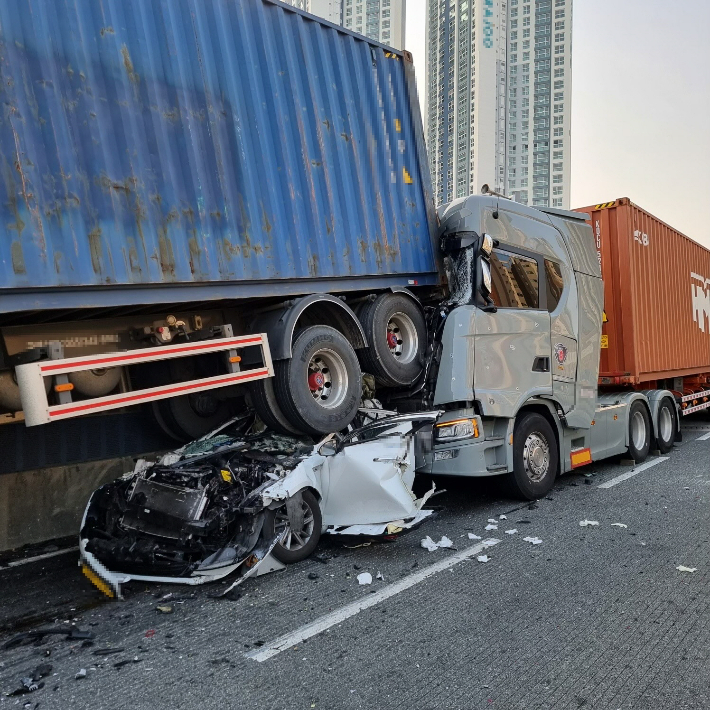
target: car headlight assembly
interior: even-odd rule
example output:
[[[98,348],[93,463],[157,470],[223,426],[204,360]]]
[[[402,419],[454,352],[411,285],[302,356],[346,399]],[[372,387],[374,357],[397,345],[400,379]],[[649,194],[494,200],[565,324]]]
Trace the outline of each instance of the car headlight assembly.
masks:
[[[459,419],[455,420],[436,424],[435,429],[436,439],[439,441],[449,441],[468,438],[478,438],[479,434],[477,420],[473,419]]]

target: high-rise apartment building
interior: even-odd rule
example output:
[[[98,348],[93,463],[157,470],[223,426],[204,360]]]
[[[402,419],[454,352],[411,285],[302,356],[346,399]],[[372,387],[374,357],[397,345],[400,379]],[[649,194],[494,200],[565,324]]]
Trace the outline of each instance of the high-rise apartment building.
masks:
[[[293,5],[332,22],[398,49],[404,48],[405,25],[405,0],[285,0]]]
[[[479,191],[484,183],[524,204],[569,208],[572,0],[429,0],[427,22],[427,141],[435,195],[438,204]]]

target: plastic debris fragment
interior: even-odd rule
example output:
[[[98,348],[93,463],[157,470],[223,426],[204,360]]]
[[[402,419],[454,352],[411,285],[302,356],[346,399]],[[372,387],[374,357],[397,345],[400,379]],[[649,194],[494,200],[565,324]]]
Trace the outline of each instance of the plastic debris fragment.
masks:
[[[439,548],[454,548],[453,541],[446,536],[442,536],[439,542],[434,542],[430,536],[426,536],[420,543],[423,548],[431,552]]]
[[[385,581],[384,578],[383,573],[382,575],[381,571],[378,571],[376,575],[376,579],[378,580]]]
[[[621,523],[611,523],[611,526],[616,526],[622,528],[628,528],[628,525]]]
[[[507,516],[503,514],[501,515],[499,515],[499,520],[507,520]]]
[[[468,535],[468,539],[473,540],[478,540],[482,539],[481,536],[479,536],[469,532]]]
[[[501,541],[494,539],[486,539],[488,540],[484,540],[481,544],[486,547],[488,547],[496,545],[496,544]]]
[[[579,522],[579,525],[582,527],[594,526],[598,526],[599,522],[598,521],[588,520],[584,520]]]
[[[368,572],[363,572],[357,576],[358,582],[361,585],[368,585],[372,583],[372,575]]]
[[[505,531],[505,534],[512,535],[517,533],[519,531],[516,529],[510,529]]]
[[[486,522],[494,524],[498,522],[498,520],[493,518],[491,518]]]
[[[483,563],[489,562],[491,558],[487,555],[480,555],[478,556],[477,557],[477,561]]]
[[[486,531],[495,530],[499,529],[498,528],[498,526],[494,524],[488,524],[485,528]]]
[[[81,668],[75,675],[75,679],[82,679],[86,677],[87,675],[87,671],[85,668]]]
[[[682,572],[694,573],[697,569],[698,568],[693,568],[687,567],[683,565],[680,565],[675,568],[679,571]]]
[[[524,540],[525,541],[530,543],[534,545],[537,545],[542,544],[543,541],[540,539],[541,538],[528,536],[528,537],[523,538]]]
[[[438,549],[438,545],[432,540],[430,536],[426,536],[421,542],[421,547],[431,552]]]

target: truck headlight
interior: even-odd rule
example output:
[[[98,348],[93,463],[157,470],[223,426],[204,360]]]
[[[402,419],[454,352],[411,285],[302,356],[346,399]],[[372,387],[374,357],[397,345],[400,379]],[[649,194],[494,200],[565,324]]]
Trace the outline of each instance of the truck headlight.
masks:
[[[448,441],[467,438],[478,438],[479,434],[478,425],[476,419],[460,419],[436,424],[435,429],[436,439],[440,441]]]

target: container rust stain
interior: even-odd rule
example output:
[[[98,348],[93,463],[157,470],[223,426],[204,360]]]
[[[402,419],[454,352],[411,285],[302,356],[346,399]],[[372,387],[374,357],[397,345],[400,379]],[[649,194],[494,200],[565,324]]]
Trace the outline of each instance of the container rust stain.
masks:
[[[135,71],[133,63],[130,56],[129,51],[125,43],[121,48],[121,53],[124,67],[130,81],[135,84],[138,84],[140,79],[138,74]]]
[[[169,276],[171,280],[175,278],[175,260],[171,241],[168,236],[166,227],[160,227],[158,231],[159,261],[161,270],[163,274]]]
[[[26,274],[26,267],[21,243],[18,241],[13,241],[11,244],[11,260],[14,273],[19,274]]]
[[[96,274],[100,274],[102,270],[102,255],[101,232],[101,228],[97,226],[87,234],[88,238],[90,250],[91,260],[93,270]]]

